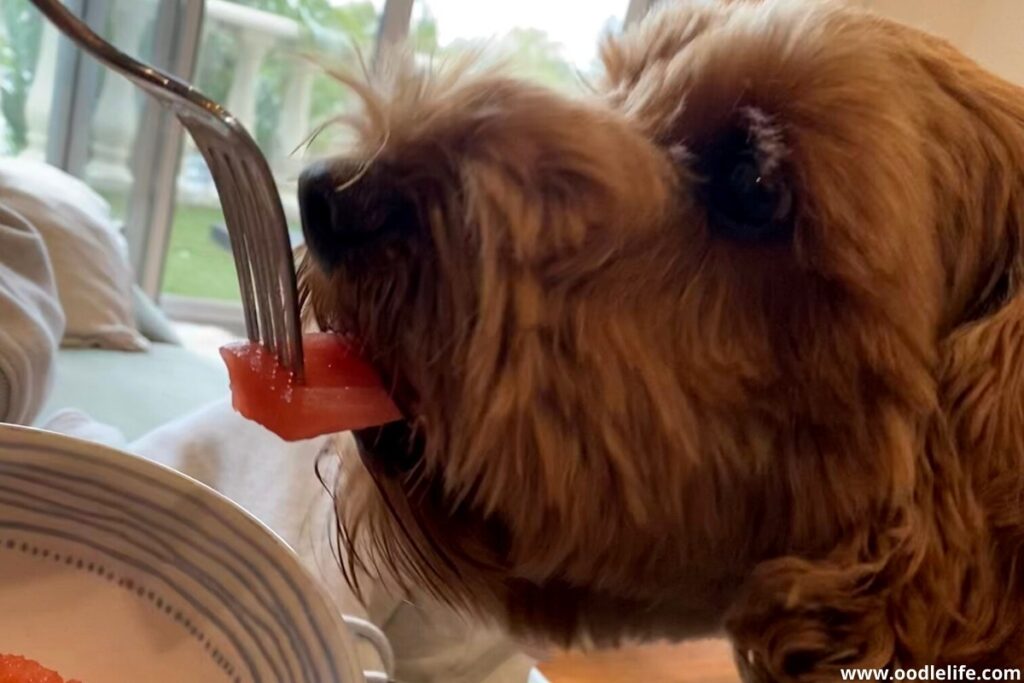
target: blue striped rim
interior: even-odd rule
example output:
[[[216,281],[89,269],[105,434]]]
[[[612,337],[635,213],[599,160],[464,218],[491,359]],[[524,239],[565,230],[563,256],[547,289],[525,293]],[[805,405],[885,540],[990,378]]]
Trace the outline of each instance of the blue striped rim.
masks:
[[[90,541],[81,536],[57,529],[29,524],[0,521],[0,529],[10,529],[53,537],[83,545],[103,554],[125,565],[130,566],[158,579],[171,588],[198,613],[205,617],[221,631],[231,643],[244,661],[254,681],[258,683],[262,680],[252,659],[235,634],[213,613],[201,602],[196,600],[152,565],[137,560],[110,547]]]
[[[161,537],[172,538],[188,546],[191,540],[148,517],[143,523],[138,515],[133,516],[130,509],[56,483],[61,474],[53,470],[33,465],[13,466],[0,462],[0,476],[35,484],[47,490],[61,493],[95,504],[88,507],[72,507],[66,499],[59,503],[0,485],[0,502],[22,509],[29,509],[27,503],[18,503],[15,498],[29,498],[46,506],[42,509],[32,508],[39,514],[73,521],[91,518],[90,527],[113,535],[163,562],[170,563],[215,595],[224,604],[244,623],[251,621],[273,641],[279,659],[286,660],[287,656],[285,650],[266,621],[257,617],[232,595],[224,585],[198,565],[187,561],[165,544],[163,554],[135,538],[117,530],[117,525],[123,525],[157,543]],[[293,648],[300,649],[296,647],[296,635],[288,620],[282,619],[281,607],[268,605],[257,594],[253,594],[262,609],[275,616],[275,621],[286,629]],[[247,628],[252,638],[274,670],[275,680],[300,680],[292,670],[284,677],[277,664],[278,659],[269,655],[263,647],[262,640]],[[234,566],[219,564],[242,585],[246,585],[246,580]],[[49,478],[30,477],[18,472],[18,468],[49,474]],[[119,515],[101,514],[95,511],[102,506],[118,511]],[[110,489],[90,480],[81,483],[97,486],[107,492],[112,493]],[[194,548],[209,559],[213,555],[206,549],[200,550],[197,544]],[[259,579],[259,573],[247,563],[250,576]],[[304,661],[303,674],[307,676],[313,665]],[[301,657],[310,657],[308,651],[301,648]],[[73,478],[63,474],[67,480]]]
[[[15,470],[20,469],[44,475],[45,479],[33,479],[35,483],[52,488],[58,488],[52,483],[61,479],[87,487],[92,487],[110,495],[113,499],[105,500],[68,487],[61,487],[64,492],[119,512],[118,521],[131,517],[133,511],[137,517],[140,511],[162,515],[184,526],[192,532],[194,537],[205,538],[211,541],[210,547],[224,549],[230,548],[225,539],[215,544],[207,533],[201,532],[185,520],[142,498],[131,494],[119,492],[103,483],[39,465],[11,465],[0,462],[0,474],[15,477]],[[302,675],[308,677],[313,675],[312,655],[301,642],[292,623],[282,617],[283,606],[279,604],[274,608],[265,607],[274,617],[279,627],[285,630],[301,663]],[[262,583],[270,591],[269,585],[255,568],[236,553],[231,553],[237,561],[248,569],[251,579]],[[176,534],[177,539],[201,554],[213,558],[208,549],[202,549],[182,534]],[[231,598],[227,598],[228,592],[224,590],[210,590],[229,606],[238,602]],[[234,574],[243,586],[247,583],[235,568],[225,563],[218,565]],[[138,549],[156,555],[147,547],[121,534],[122,539],[135,545]],[[153,516],[152,526],[155,531],[166,530],[165,526],[158,523]],[[110,531],[109,527],[93,523],[92,528]],[[289,670],[289,678],[280,680],[302,680]],[[278,649],[283,659],[284,653],[278,641]],[[208,582],[196,581],[201,584],[210,589]],[[150,526],[150,518],[146,517],[146,524]],[[271,662],[275,659],[268,656],[266,661]],[[275,674],[280,677],[282,672],[278,669]],[[270,629],[263,623],[264,630]],[[22,475],[22,480],[30,479]]]
[[[91,486],[117,498],[130,501],[133,505],[165,517],[171,521],[182,524],[196,537],[206,540],[213,547],[222,549],[236,562],[248,570],[259,584],[272,596],[277,597],[264,573],[257,570],[245,556],[226,543],[230,535],[216,536],[142,497],[114,489],[97,480],[70,474],[63,470],[46,468],[36,465],[25,466],[44,471],[50,475],[75,483]],[[253,549],[258,551],[284,581],[302,607],[309,626],[320,640],[322,658],[331,661],[321,634],[313,621],[304,595],[293,582],[290,574],[285,570],[249,536],[227,521],[198,496],[188,498],[190,503],[201,509],[204,519],[215,521]],[[313,657],[304,640],[297,634],[295,625],[290,620],[279,624],[284,628],[302,663],[303,673],[309,681],[315,676],[312,661]],[[129,477],[172,493],[181,498],[176,490],[168,489],[155,479],[110,462],[96,461],[101,465]],[[45,453],[62,458],[70,457],[65,452],[46,447],[22,446],[23,450]],[[256,529],[263,531],[264,527],[245,515],[245,521],[251,521]],[[283,611],[285,607],[281,600],[276,600],[278,610]],[[130,455],[125,458],[140,462],[148,462]],[[0,447],[10,445],[0,441]],[[333,674],[337,680],[336,669]]]
[[[91,444],[30,429],[0,426],[0,437],[6,432],[15,438],[0,438],[0,450],[12,449],[76,463],[74,468],[48,468],[23,457],[0,470],[14,476],[13,465],[20,465],[20,480],[59,491],[99,505],[111,506],[120,513],[115,523],[127,525],[131,532],[145,534],[146,528],[172,535],[186,550],[217,561],[218,565],[251,592],[260,609],[265,609],[284,633],[301,665],[302,678],[297,679],[289,666],[290,680],[306,683],[329,683],[317,677],[326,672],[331,683],[358,679],[358,672],[351,661],[344,666],[346,677],[342,679],[336,654],[354,656],[337,611],[324,599],[315,611],[308,599],[309,588],[302,590],[294,578],[306,575],[296,561],[294,570],[288,571],[267,547],[269,540],[286,547],[274,534],[218,493],[162,465]],[[140,492],[149,486],[188,504],[205,522],[201,527],[129,490]],[[237,603],[225,585],[203,573],[198,565],[176,566],[183,574],[216,595],[226,596],[225,604]],[[95,479],[70,473],[87,457],[90,468],[101,468],[127,480],[124,487],[111,487],[102,476]],[[251,629],[250,620],[264,632],[268,627],[248,610],[231,610],[244,628]],[[36,497],[58,510],[65,507],[69,519],[72,511],[81,516],[83,511],[70,506],[68,501],[56,502]],[[141,550],[160,558],[159,550],[127,537],[123,538]],[[128,521],[141,510],[156,516],[142,525]],[[54,484],[61,480],[87,487],[87,492]],[[31,442],[44,440],[66,442],[65,449]],[[325,635],[332,631],[338,632],[332,650]],[[281,598],[286,597],[299,608],[289,612]],[[280,653],[285,645],[272,637],[273,649]],[[85,511],[90,518],[106,521],[101,513]],[[218,524],[225,533],[212,534],[206,529]],[[97,526],[94,521],[91,525],[108,533],[119,534],[108,526]],[[284,592],[275,591],[273,584],[284,584]],[[316,673],[318,661],[328,670]],[[309,633],[314,643],[301,636],[301,631]],[[197,572],[208,581],[199,580],[189,572]],[[186,533],[172,529],[174,525],[181,525]],[[250,629],[246,635],[260,642]],[[96,545],[79,537],[79,542]],[[271,660],[265,648],[261,654]],[[187,594],[181,596],[192,602]]]

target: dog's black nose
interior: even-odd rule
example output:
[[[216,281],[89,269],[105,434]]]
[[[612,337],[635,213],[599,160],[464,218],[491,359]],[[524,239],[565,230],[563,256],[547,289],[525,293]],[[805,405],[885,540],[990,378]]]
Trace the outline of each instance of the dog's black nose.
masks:
[[[364,250],[413,231],[416,219],[416,209],[411,199],[402,192],[394,176],[385,168],[376,164],[368,166],[344,161],[332,160],[313,164],[301,174],[299,182],[299,202],[304,234],[309,250],[325,269],[334,269],[347,258]]]

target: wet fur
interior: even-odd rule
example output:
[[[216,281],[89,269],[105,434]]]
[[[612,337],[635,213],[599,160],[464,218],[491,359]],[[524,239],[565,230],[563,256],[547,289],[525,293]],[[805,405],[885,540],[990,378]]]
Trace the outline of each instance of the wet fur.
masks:
[[[381,570],[401,586],[421,586],[461,607],[497,617],[515,633],[570,643],[704,635],[726,628],[748,681],[836,681],[838,666],[995,665],[1024,662],[1024,607],[1017,563],[1024,534],[1024,297],[1018,294],[1024,202],[1024,92],[990,75],[936,39],[834,3],[735,1],[675,1],[602,50],[607,74],[593,99],[577,101],[464,64],[426,72],[397,65],[369,84],[355,81],[366,107],[347,122],[358,132],[353,156],[367,161],[362,181],[379,173],[397,179],[419,208],[422,228],[328,275],[308,260],[301,275],[308,305],[323,327],[357,332],[414,422],[424,452],[409,470],[375,457],[349,458],[339,511],[350,570]],[[792,241],[775,247],[740,246],[713,239],[686,159],[754,111],[794,185],[798,215]]]

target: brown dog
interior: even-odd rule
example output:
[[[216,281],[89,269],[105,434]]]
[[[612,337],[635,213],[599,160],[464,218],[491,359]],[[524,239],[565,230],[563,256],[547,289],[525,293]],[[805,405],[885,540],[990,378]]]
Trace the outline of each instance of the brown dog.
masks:
[[[727,628],[749,680],[837,681],[839,668],[961,664],[987,666],[1024,663],[1024,601],[1017,562],[1024,536],[1024,263],[1024,92],[988,74],[936,39],[842,6],[797,0],[675,1],[602,50],[607,74],[596,102],[581,102],[465,66],[429,73],[399,67],[371,86],[355,84],[365,101],[353,152],[306,171],[300,192],[312,259],[302,277],[310,308],[325,328],[357,333],[392,385],[409,422],[359,434],[363,465],[353,464],[339,508],[352,564],[366,559],[407,584],[425,586],[460,606],[496,615],[514,631],[570,642],[701,635]]]

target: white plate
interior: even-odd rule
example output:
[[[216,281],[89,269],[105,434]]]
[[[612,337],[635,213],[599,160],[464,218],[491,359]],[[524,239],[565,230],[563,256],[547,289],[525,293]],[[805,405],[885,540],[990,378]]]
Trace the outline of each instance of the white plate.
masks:
[[[0,425],[0,654],[25,655],[71,679],[97,683],[362,683],[352,643],[340,616],[286,545],[247,513],[212,490],[176,472],[140,458],[86,442],[31,429]]]

